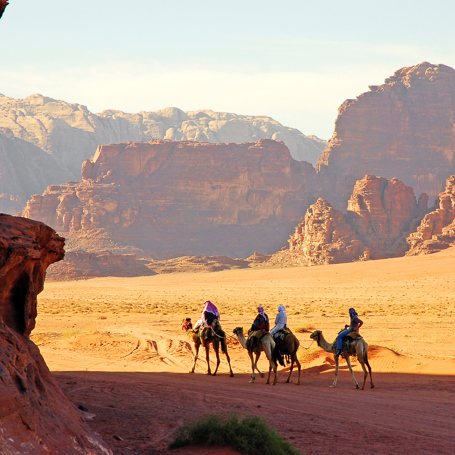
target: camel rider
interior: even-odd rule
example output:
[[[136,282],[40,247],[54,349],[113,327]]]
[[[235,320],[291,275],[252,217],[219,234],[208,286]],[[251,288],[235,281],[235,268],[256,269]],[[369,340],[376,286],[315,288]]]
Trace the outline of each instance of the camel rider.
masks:
[[[275,327],[269,333],[273,336],[272,337],[279,331],[284,328],[287,328],[287,316],[285,307],[283,305],[279,305],[281,306],[278,306],[278,313],[275,320]]]
[[[339,333],[337,337],[337,348],[336,357],[339,357],[342,353],[342,347],[343,337],[355,331],[358,332],[363,323],[358,317],[358,315],[354,308],[350,308],[349,313],[351,320],[349,327],[345,326],[347,329]]]
[[[262,306],[257,307],[258,313],[249,331],[249,336],[247,344],[248,349],[253,350],[257,347],[258,341],[265,333],[269,331],[269,319]]]
[[[194,327],[194,332],[197,332],[201,326],[205,328],[206,327],[212,326],[213,322],[220,319],[220,314],[218,309],[211,301],[206,301],[203,308],[201,318],[197,322]]]

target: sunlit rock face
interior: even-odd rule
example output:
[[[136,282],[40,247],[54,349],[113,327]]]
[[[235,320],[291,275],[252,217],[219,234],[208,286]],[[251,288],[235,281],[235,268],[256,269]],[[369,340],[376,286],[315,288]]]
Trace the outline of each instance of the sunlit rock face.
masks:
[[[333,135],[318,161],[316,168],[324,183],[324,195],[337,209],[344,209],[352,191],[355,182],[367,174],[378,175],[388,179],[395,177],[414,190],[416,194],[427,193],[432,201],[443,189],[445,180],[454,173],[455,133],[455,70],[445,65],[435,65],[424,62],[418,65],[400,69],[382,85],[370,87],[370,91],[362,94],[354,100],[346,100],[340,107]]]
[[[246,257],[258,250],[271,253],[282,246],[283,241],[314,200],[314,194],[318,187],[314,169],[309,163],[294,161],[286,146],[281,142],[264,139],[255,143],[233,144],[214,144],[186,141],[153,140],[148,143],[136,142],[100,146],[91,160],[85,161],[82,167],[82,181],[50,186],[42,196],[33,196],[22,213],[27,217],[44,221],[66,236],[70,249],[105,250],[161,257],[214,254],[235,257]]]
[[[307,209],[304,221],[297,225],[295,232],[289,239],[289,247],[273,255],[267,262],[273,265],[318,265],[403,256],[409,248],[406,239],[410,232],[414,231],[427,210],[427,196],[423,194],[417,203],[412,189],[396,179],[388,179],[368,175],[356,182],[345,215],[321,197]]]
[[[0,429],[0,453],[16,455],[55,454],[63,455],[82,454],[111,454],[110,450],[98,436],[91,432],[81,419],[76,408],[65,397],[53,379],[37,347],[28,337],[34,328],[37,311],[37,295],[42,291],[47,267],[51,264],[62,259],[64,255],[64,239],[57,235],[54,230],[42,223],[22,218],[0,214]]]
[[[406,255],[413,255],[433,253],[455,245],[455,174],[447,178],[445,190],[440,193],[431,212],[425,215],[417,229],[416,232],[411,233],[407,239],[410,249]]]

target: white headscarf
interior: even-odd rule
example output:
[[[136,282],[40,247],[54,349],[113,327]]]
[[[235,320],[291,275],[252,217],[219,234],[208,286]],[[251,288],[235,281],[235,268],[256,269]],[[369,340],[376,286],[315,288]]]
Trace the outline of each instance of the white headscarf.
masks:
[[[278,311],[281,312],[286,312],[286,310],[285,306],[281,305],[279,306],[278,307]]]

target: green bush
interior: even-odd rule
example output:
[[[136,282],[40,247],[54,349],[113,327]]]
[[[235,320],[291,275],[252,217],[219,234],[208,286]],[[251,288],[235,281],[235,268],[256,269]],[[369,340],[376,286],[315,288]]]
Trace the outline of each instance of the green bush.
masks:
[[[242,419],[235,415],[227,417],[223,417],[216,415],[208,415],[188,423],[182,427],[178,428],[174,439],[169,445],[170,449],[193,445],[216,446],[228,446],[233,448],[243,454],[254,455],[298,455],[300,454],[290,443],[286,441],[267,425],[266,421],[260,417],[255,417],[247,416]]]

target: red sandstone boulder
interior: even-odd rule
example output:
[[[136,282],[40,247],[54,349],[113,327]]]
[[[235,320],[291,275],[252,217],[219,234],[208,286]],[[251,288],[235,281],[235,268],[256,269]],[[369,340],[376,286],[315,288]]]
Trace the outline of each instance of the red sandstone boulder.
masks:
[[[75,408],[63,394],[52,377],[38,349],[28,337],[35,324],[37,294],[42,291],[46,270],[50,264],[63,258],[64,239],[57,235],[54,230],[40,222],[0,214],[0,430],[0,450],[1,454],[22,455],[37,455],[52,454],[59,455],[102,454],[107,455],[112,453],[105,443],[84,424]]]
[[[347,100],[340,106],[333,136],[318,161],[316,168],[319,175],[323,180],[324,195],[336,207],[343,210],[356,181],[367,174],[379,175],[388,179],[395,177],[414,189],[416,195],[425,192],[433,199],[442,191],[446,178],[455,173],[454,165],[455,151],[455,70],[444,65],[434,65],[427,62],[414,66],[400,69],[381,86],[370,86],[370,91],[361,95],[354,100]]]
[[[439,251],[455,244],[455,174],[447,179],[445,191],[440,194],[435,204],[435,209],[424,216],[416,231],[411,233],[407,239],[410,249],[406,254],[410,255],[425,254]]]
[[[74,243],[78,249],[123,252],[135,252],[146,257],[173,257],[187,255],[226,255],[232,257],[245,257],[260,249],[266,252],[276,251],[282,245],[282,239],[298,221],[314,197],[313,193],[317,188],[315,171],[309,163],[294,161],[284,143],[270,140],[241,144],[213,144],[183,141],[154,140],[149,143],[137,142],[100,146],[92,159],[85,161],[82,170],[82,181],[50,186],[42,196],[34,195],[22,215],[45,222],[66,236],[71,250]]]

